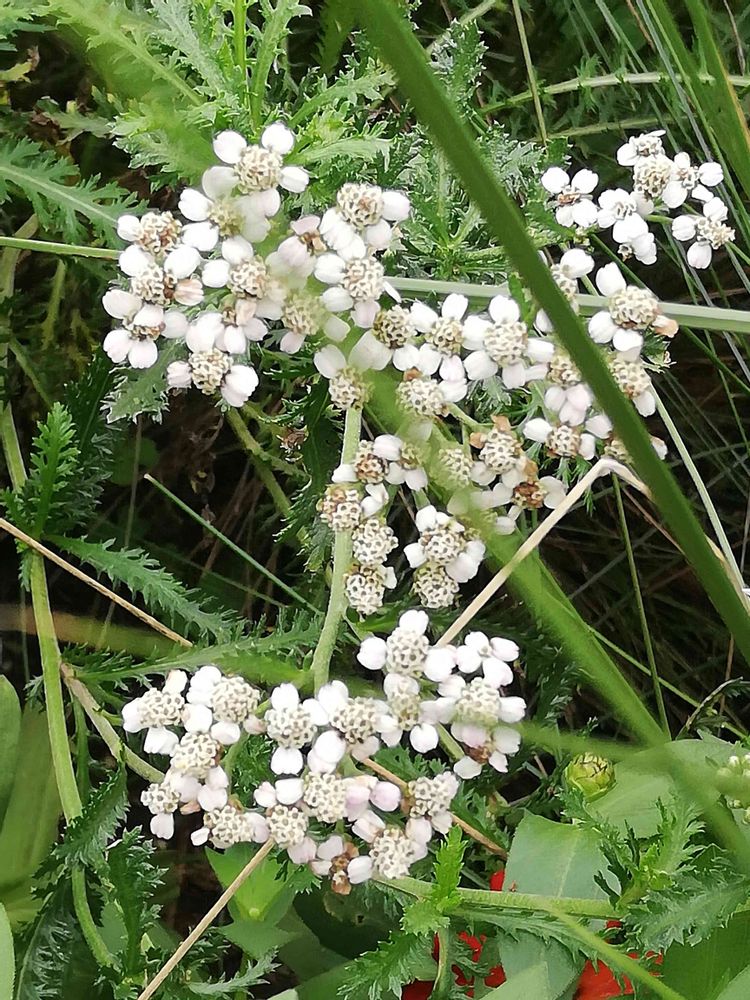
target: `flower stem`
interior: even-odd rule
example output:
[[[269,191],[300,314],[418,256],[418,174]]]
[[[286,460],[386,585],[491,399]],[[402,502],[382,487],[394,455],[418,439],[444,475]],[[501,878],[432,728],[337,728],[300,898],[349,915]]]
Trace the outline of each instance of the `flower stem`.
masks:
[[[457,892],[463,904],[492,909],[511,909],[532,912],[550,912],[551,907],[566,914],[594,919],[610,919],[616,916],[611,904],[607,901],[568,897],[559,898],[518,892],[471,889],[459,887]],[[433,888],[432,883],[409,877],[395,879],[376,878],[376,881],[420,899],[429,895]]]
[[[328,681],[330,662],[338,634],[340,624],[346,608],[344,584],[345,576],[350,567],[352,555],[351,532],[336,532],[333,550],[333,561],[328,605],[319,640],[313,656],[311,670],[315,693]],[[346,411],[341,457],[341,464],[352,462],[360,440],[362,411],[356,407]]]
[[[89,906],[86,890],[85,873],[84,868],[76,867],[72,874],[72,889],[75,912],[82,932],[90,951],[100,967],[110,967],[115,965],[114,960],[95,922]]]
[[[61,243],[31,239],[24,239],[16,237],[0,236],[0,246],[21,250],[25,250],[52,253],[57,255],[85,257],[114,260],[118,258],[120,251],[113,249]]]

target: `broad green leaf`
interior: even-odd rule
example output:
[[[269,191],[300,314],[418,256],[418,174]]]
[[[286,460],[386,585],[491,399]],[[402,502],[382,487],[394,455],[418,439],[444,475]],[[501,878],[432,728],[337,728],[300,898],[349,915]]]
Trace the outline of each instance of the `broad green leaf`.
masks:
[[[259,959],[278,950],[292,940],[294,934],[278,927],[252,920],[240,920],[220,929],[221,933],[230,941],[236,945],[252,958]]]
[[[294,890],[288,886],[280,864],[273,857],[267,857],[250,875],[237,891],[229,905],[230,910],[236,919],[248,919],[274,925],[288,909],[294,897]],[[209,850],[205,853],[222,886],[226,888],[246,865],[255,852],[249,845],[237,845],[222,853]]]
[[[663,982],[689,1000],[714,1000],[739,972],[746,968],[750,951],[750,913],[740,913],[731,919],[726,927],[719,928],[705,940],[695,945],[674,945],[668,949],[660,969],[660,975]],[[743,1000],[750,994],[741,994]]]
[[[543,962],[527,967],[512,979],[483,996],[483,1000],[555,1000],[559,994],[554,993],[549,981],[547,967]]]
[[[19,700],[14,688],[6,677],[0,677],[0,830],[3,820],[12,788],[16,765],[21,721],[21,710]]]
[[[631,756],[615,765],[615,783],[607,793],[589,806],[591,812],[624,831],[629,824],[637,837],[649,837],[655,834],[661,818],[658,802],[666,804],[672,799],[682,794],[678,782],[664,770],[663,754],[659,751],[647,750]],[[720,760],[726,757],[731,751],[730,745],[713,737],[703,739],[675,741],[670,745],[672,753],[685,765],[705,764],[709,758]],[[718,792],[706,790],[714,799],[718,797]]]
[[[748,966],[740,973],[735,977],[726,989],[722,991],[716,1000],[746,1000],[750,995],[750,966]]]
[[[4,907],[0,903],[0,1000],[12,1000],[15,974],[15,967],[13,938],[9,921]]]
[[[38,908],[29,893],[31,876],[45,857],[51,844],[56,840],[60,808],[56,782],[52,766],[46,715],[27,705],[23,714],[17,767],[13,787],[0,834],[0,900],[8,904],[8,917],[14,925],[29,917],[29,909]]]
[[[606,870],[606,862],[599,848],[596,835],[591,831],[571,825],[557,823],[534,815],[527,815],[517,827],[506,867],[506,886],[514,885],[517,891],[543,895],[551,898],[570,897],[589,899],[605,899],[605,893],[595,881],[596,875]],[[579,973],[582,962],[574,959],[570,952],[557,942],[545,942],[531,934],[520,934],[517,939],[509,938],[502,948],[503,965],[510,981],[531,967],[540,965],[544,968],[551,997],[557,998],[567,989]]]
[[[345,981],[352,967],[352,963],[346,963],[315,977],[296,987],[274,995],[270,1000],[332,1000],[339,995],[337,990]]]

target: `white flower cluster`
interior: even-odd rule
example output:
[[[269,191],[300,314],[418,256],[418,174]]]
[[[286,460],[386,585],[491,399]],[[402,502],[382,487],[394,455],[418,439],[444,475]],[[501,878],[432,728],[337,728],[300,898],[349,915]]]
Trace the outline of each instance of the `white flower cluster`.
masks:
[[[472,312],[466,295],[450,294],[434,307],[422,301],[403,302],[387,281],[381,258],[411,210],[406,194],[367,183],[344,183],[332,208],[296,219],[281,211],[281,190],[295,195],[307,188],[308,174],[292,163],[295,135],[280,121],[268,126],[254,145],[235,132],[220,132],[213,144],[219,163],[204,172],[200,189],[184,189],[179,198],[180,217],[167,211],[122,217],[117,231],[131,244],[119,258],[128,285],[108,290],[103,306],[119,323],[103,343],[112,360],[146,368],[156,362],[160,345],[178,342],[185,350],[167,369],[168,384],[177,389],[192,386],[233,406],[243,405],[259,383],[250,355],[260,340],[290,354],[310,343],[318,372],[327,379],[331,403],[342,411],[365,406],[370,396],[370,372],[388,369],[398,377],[393,392],[403,423],[397,433],[362,442],[354,461],[340,465],[318,510],[333,530],[352,532],[353,564],[344,584],[349,602],[362,615],[377,613],[397,579],[386,561],[398,542],[384,518],[398,486],[421,492],[428,486],[422,449],[437,444],[436,422],[453,419],[471,430],[455,448],[441,448],[441,478],[452,490],[443,514],[417,498],[419,539],[405,548],[422,605],[445,608],[480,564],[480,542],[469,537],[459,518],[471,506],[494,511],[499,532],[513,531],[523,511],[558,507],[582,464],[606,454],[627,462],[627,454],[576,366],[560,344],[548,315],[528,299],[497,294],[484,312]],[[586,168],[572,174],[553,166],[541,176],[558,222],[583,236],[597,228],[611,231],[622,256],[652,263],[657,253],[649,217],[694,203],[698,209],[673,219],[674,237],[690,243],[688,259],[695,268],[708,266],[713,250],[734,239],[723,203],[712,193],[724,178],[718,163],[692,165],[686,153],[667,156],[660,131],[631,137],[617,152],[618,162],[632,173],[630,186],[596,193],[598,176]],[[650,289],[628,282],[615,263],[598,268],[586,248],[573,246],[548,263],[554,280],[575,309],[582,283],[594,281],[606,304],[586,322],[591,339],[600,346],[616,383],[644,417],[656,410],[651,375],[670,363],[668,345],[677,330]],[[473,398],[497,398],[497,417],[480,425],[471,415]],[[501,411],[518,414],[512,427]],[[660,455],[666,450],[661,440],[652,439]]]
[[[226,405],[241,407],[257,387],[258,377],[248,358],[249,345],[265,339],[273,324],[280,351],[297,352],[307,337],[323,333],[334,341],[343,339],[351,327],[337,314],[351,311],[352,322],[369,328],[379,307],[378,302],[387,286],[377,254],[389,246],[395,224],[407,216],[410,203],[404,194],[365,184],[344,184],[335,206],[321,217],[307,216],[288,223],[280,216],[280,189],[295,194],[304,191],[310,178],[303,168],[284,162],[294,148],[294,134],[279,121],[265,128],[256,146],[234,131],[221,132],[213,142],[219,164],[204,172],[200,189],[186,188],[178,199],[181,218],[170,212],[149,211],[141,219],[128,215],[119,218],[118,235],[131,244],[120,256],[119,265],[128,287],[112,287],[103,298],[104,309],[120,324],[105,337],[104,348],[112,361],[146,369],[156,363],[161,338],[184,343],[185,357],[168,365],[166,382],[174,389],[193,387],[210,396],[218,392]],[[341,384],[344,402],[348,386]]]
[[[610,230],[623,260],[634,256],[643,264],[653,264],[657,258],[657,244],[648,224],[648,217],[657,212],[667,212],[683,207],[689,199],[697,203],[701,210],[679,216],[672,222],[672,232],[676,239],[691,243],[687,255],[689,264],[698,270],[709,267],[714,250],[734,240],[735,232],[725,224],[728,213],[726,205],[711,191],[724,180],[721,164],[710,161],[694,165],[686,152],[681,151],[669,158],[662,142],[663,129],[631,137],[617,152],[618,163],[632,171],[630,190],[623,188],[606,189],[594,201],[594,194],[599,178],[593,171],[584,168],[571,176],[560,167],[551,167],[542,176],[541,183],[550,196],[558,224],[583,231],[596,228]]]
[[[420,753],[435,749],[439,740],[438,725],[449,725],[452,736],[465,747],[466,756],[454,765],[454,772],[464,779],[476,777],[486,763],[502,773],[508,769],[507,757],[519,750],[520,734],[511,726],[524,718],[526,705],[522,698],[505,695],[504,691],[513,681],[512,663],[520,657],[517,643],[505,638],[489,638],[482,632],[469,633],[460,645],[432,645],[426,635],[430,620],[424,611],[409,610],[401,615],[398,625],[386,639],[374,636],[363,640],[357,659],[368,669],[385,673],[384,689],[392,715],[381,735],[388,746],[400,741],[403,733],[408,730],[411,746]],[[422,701],[425,691],[434,696]]]
[[[261,692],[237,676],[225,676],[213,665],[202,666],[190,679],[181,669],[169,672],[162,689],[151,688],[139,697],[125,705],[122,712],[123,728],[128,732],[147,731],[144,746],[146,752],[170,756],[170,766],[162,782],[151,785],[142,795],[142,800],[152,814],[151,831],[157,836],[168,839],[174,832],[174,811],[191,812],[201,809],[211,812],[226,810],[228,801],[228,778],[218,762],[223,748],[237,742],[243,732],[259,732],[258,720],[255,714],[261,702]],[[185,731],[180,737],[174,730],[179,727]]]
[[[123,707],[123,726],[128,733],[146,730],[145,752],[169,755],[171,764],[162,781],[148,786],[140,798],[152,814],[151,832],[165,840],[174,834],[174,814],[203,812],[202,825],[192,835],[193,843],[225,848],[237,843],[274,841],[295,863],[307,864],[341,893],[374,876],[399,878],[426,853],[434,832],[445,834],[453,822],[451,806],[462,780],[477,776],[486,762],[499,771],[507,770],[507,756],[517,751],[521,739],[512,724],[521,720],[526,709],[522,699],[505,695],[519,651],[513,641],[472,632],[461,645],[433,646],[427,636],[429,621],[426,612],[413,610],[404,613],[388,638],[372,636],[362,642],[357,658],[368,670],[383,672],[382,697],[352,695],[341,680],[326,683],[314,698],[302,699],[293,684],[280,684],[266,696],[238,676],[225,675],[214,665],[201,666],[189,680],[183,671],[171,671],[162,688],[152,688]],[[358,771],[357,766],[384,746],[397,746],[405,736],[414,750],[423,754],[438,749],[440,725],[448,725],[454,738],[465,748],[465,756],[451,770],[400,784]],[[265,736],[273,748],[270,765],[275,781],[264,781],[255,788],[251,807],[230,796],[229,778],[221,763],[225,748],[237,742],[243,732]]]

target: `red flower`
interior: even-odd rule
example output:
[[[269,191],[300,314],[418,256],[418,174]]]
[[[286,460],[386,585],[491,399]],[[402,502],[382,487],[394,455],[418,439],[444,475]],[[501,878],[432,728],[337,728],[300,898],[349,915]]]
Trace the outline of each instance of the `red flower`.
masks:
[[[626,977],[624,981],[624,992],[609,967],[599,962],[596,969],[591,961],[587,961],[584,967],[575,996],[575,1000],[606,1000],[617,997],[632,995],[634,991],[630,982]]]
[[[505,877],[505,869],[498,870],[490,878],[489,886],[492,891],[502,891],[503,889]]]
[[[434,984],[432,981],[416,981],[403,987],[402,992],[402,1000],[428,1000],[432,992]]]

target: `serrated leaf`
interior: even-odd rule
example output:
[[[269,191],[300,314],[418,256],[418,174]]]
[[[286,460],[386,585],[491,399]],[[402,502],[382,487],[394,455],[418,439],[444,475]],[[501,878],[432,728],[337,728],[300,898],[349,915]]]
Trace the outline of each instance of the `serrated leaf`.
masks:
[[[93,864],[99,861],[106,846],[124,818],[127,810],[127,791],[125,771],[121,768],[110,776],[108,780],[91,793],[87,801],[83,804],[82,813],[69,824],[62,841],[54,850],[55,858],[70,867],[81,864]]]
[[[152,900],[162,881],[162,870],[154,865],[154,844],[143,840],[139,829],[124,832],[121,842],[107,850],[104,863],[100,869],[101,878],[109,897],[115,900],[120,913],[125,931],[124,947],[118,954],[119,965],[124,975],[134,974],[140,967],[140,952],[143,935],[150,921],[154,920],[159,909]]]
[[[346,1000],[390,1000],[395,996],[400,996],[403,985],[419,979],[435,980],[436,966],[429,957],[431,947],[432,935],[416,935],[402,933],[391,937],[380,945],[376,951],[366,953],[351,963],[339,995]]]
[[[81,470],[75,428],[70,414],[62,404],[55,403],[34,440],[30,462],[31,470],[28,477],[19,489],[5,492],[4,499],[11,520],[38,538],[50,524],[64,531],[79,502],[78,489]]]
[[[68,998],[89,996],[98,973],[73,913],[68,882],[62,882],[47,900],[34,928],[18,961],[15,1000],[57,1000]]]
[[[150,414],[154,420],[159,421],[168,404],[168,388],[166,380],[166,370],[169,364],[176,359],[184,348],[178,341],[168,341],[160,343],[159,355],[155,364],[146,369],[122,368],[118,370],[115,385],[111,393],[104,402],[107,422],[111,423],[125,419],[134,420],[139,415],[145,413]]]
[[[140,549],[114,549],[114,540],[100,542],[57,536],[52,536],[51,540],[62,549],[95,569],[98,574],[106,574],[110,580],[124,584],[132,594],[140,594],[148,607],[157,614],[166,615],[170,622],[181,621],[201,635],[224,641],[241,630],[242,624],[232,613],[204,608],[199,602],[199,593],[186,587],[160,565],[156,559]]]
[[[136,198],[113,183],[98,184],[96,179],[82,180],[71,162],[57,157],[53,152],[28,139],[0,141],[0,204],[13,195],[20,195],[28,199],[45,230],[55,233],[72,242],[84,241],[88,233],[82,220],[89,222],[96,232],[109,237],[113,233],[118,216],[136,204]]]

